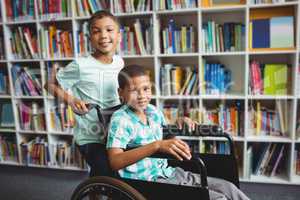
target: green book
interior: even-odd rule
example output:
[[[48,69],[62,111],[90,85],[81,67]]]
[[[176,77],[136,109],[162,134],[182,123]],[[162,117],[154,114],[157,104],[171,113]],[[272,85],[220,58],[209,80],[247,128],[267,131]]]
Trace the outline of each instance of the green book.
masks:
[[[266,64],[264,70],[264,94],[267,95],[286,95],[287,93],[287,78],[288,72],[287,64]]]

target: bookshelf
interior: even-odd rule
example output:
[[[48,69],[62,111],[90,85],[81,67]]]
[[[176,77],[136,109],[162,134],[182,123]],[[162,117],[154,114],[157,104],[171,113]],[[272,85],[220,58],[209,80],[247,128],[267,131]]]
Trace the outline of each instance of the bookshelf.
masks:
[[[213,4],[223,1],[189,1],[197,4],[183,5],[167,5],[160,1],[148,1],[146,6],[125,8],[118,0],[96,1],[94,10],[110,4],[110,10],[121,20],[123,41],[118,53],[123,56],[126,64],[140,63],[150,71],[154,94],[151,102],[162,108],[170,123],[174,115],[188,115],[196,120],[206,123],[218,123],[233,136],[237,149],[238,161],[241,181],[300,185],[299,165],[300,161],[300,133],[299,129],[300,113],[300,78],[299,11],[300,1],[291,0],[283,2],[254,4],[252,0],[244,1],[231,1],[235,4]],[[1,0],[0,33],[0,73],[6,77],[6,90],[0,93],[0,104],[12,103],[13,126],[0,127],[0,146],[4,141],[11,146],[11,157],[0,156],[0,164],[26,166],[42,168],[74,170],[86,170],[85,166],[72,143],[72,117],[62,125],[58,113],[69,113],[68,108],[58,102],[42,88],[36,95],[20,94],[16,88],[13,70],[16,66],[27,69],[35,75],[41,85],[51,78],[54,71],[70,62],[77,57],[87,54],[90,49],[87,39],[87,21],[92,9],[85,10],[83,1],[60,0],[64,10],[58,14],[56,9],[47,12],[42,9],[44,1],[32,0],[34,9],[23,16],[14,15]],[[250,48],[249,40],[252,36],[249,32],[251,20],[259,18],[267,10],[267,18],[285,15],[293,16],[294,41],[292,47],[284,48]],[[263,87],[257,86],[260,92],[254,93],[251,84],[252,76],[252,60],[264,66],[286,64],[282,73],[286,76],[284,83],[286,91],[279,94],[267,94]],[[262,152],[268,150],[279,157],[281,150],[284,159],[278,161],[280,165],[273,175],[252,173],[250,163],[261,159]],[[227,151],[221,141],[200,140],[190,134],[181,138],[188,141],[194,151]],[[27,47],[27,52],[16,53],[16,49],[23,49],[13,44],[17,32],[28,32],[33,41],[31,50]],[[25,105],[36,118],[45,122],[41,128],[30,125],[24,128],[24,121],[29,119],[20,117],[20,105]],[[49,34],[58,35],[66,31],[65,37],[57,37],[56,40],[68,40],[68,44],[55,50],[48,49],[55,44],[45,43]],[[163,40],[163,34],[175,27],[174,38],[184,37],[186,42],[177,44],[177,50],[173,51],[172,40]],[[277,124],[273,122],[274,129],[270,130],[270,124],[261,123],[257,128],[257,122],[262,119],[267,115],[272,119],[278,118]],[[40,149],[40,155],[30,155],[41,159],[25,160],[26,149]],[[234,43],[239,45],[232,47],[229,42],[229,50],[223,50],[219,41],[235,37]],[[147,32],[147,37],[139,41],[133,41],[139,25]],[[177,76],[179,83],[165,85],[166,80],[171,80]],[[62,151],[71,152],[72,158],[62,159]],[[231,33],[223,38],[221,32],[229,27]],[[213,77],[214,70],[223,75]],[[284,121],[285,132],[281,128],[280,121]],[[172,75],[161,80],[163,73]],[[172,19],[176,26],[168,24]],[[49,162],[45,163],[44,157],[49,158]],[[269,156],[270,163],[276,162]],[[55,160],[53,151],[59,158]],[[281,117],[278,113],[279,108],[282,112]],[[216,38],[209,42],[209,37]],[[255,113],[261,113],[259,118]],[[48,147],[49,153],[44,153]],[[265,81],[261,75],[261,82]],[[208,26],[215,27],[210,30]]]

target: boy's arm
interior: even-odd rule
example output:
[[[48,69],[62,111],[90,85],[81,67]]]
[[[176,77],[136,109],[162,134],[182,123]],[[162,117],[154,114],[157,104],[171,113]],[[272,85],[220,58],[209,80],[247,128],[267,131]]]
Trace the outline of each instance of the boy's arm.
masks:
[[[148,157],[157,152],[167,153],[172,155],[176,158],[180,160],[186,159],[190,159],[191,157],[190,151],[188,146],[186,143],[179,139],[173,138],[174,139],[164,140],[159,140],[149,144],[136,148],[131,150],[125,151],[121,148],[109,148],[108,150],[108,154],[110,165],[113,171],[114,170],[118,170],[124,168],[137,162],[142,159]]]
[[[45,89],[54,96],[57,97],[58,97],[59,100],[64,102],[71,106],[74,111],[84,112],[88,112],[88,110],[86,106],[86,102],[80,100],[71,95],[60,87],[57,82],[49,81],[44,85],[44,87]]]
[[[59,86],[58,82],[56,78],[57,72],[56,74],[56,69],[57,68],[53,67],[51,72],[51,76],[45,84],[44,87],[48,92],[59,99],[59,101],[62,101],[71,106],[74,111],[84,112],[84,113],[89,111],[88,110],[86,106],[86,102],[80,100],[71,95]],[[67,66],[68,68],[68,74],[72,73],[73,74],[77,74],[78,72],[78,66],[75,66],[77,65],[72,63]],[[68,77],[65,72],[65,74],[63,74],[63,78],[65,78],[67,82],[68,81]],[[76,79],[76,77],[72,77],[72,79]],[[72,82],[72,80],[69,80],[69,82]]]

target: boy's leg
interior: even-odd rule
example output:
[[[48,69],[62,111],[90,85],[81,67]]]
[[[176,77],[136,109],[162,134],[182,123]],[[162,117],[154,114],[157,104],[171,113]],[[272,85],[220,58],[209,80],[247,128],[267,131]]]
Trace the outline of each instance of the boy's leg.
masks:
[[[228,199],[235,200],[250,200],[247,196],[232,183],[223,179],[216,178],[212,177],[207,177],[208,183],[208,188],[211,190],[224,194]]]
[[[171,184],[184,185],[198,186],[198,188],[201,184],[201,180],[199,174],[196,174],[189,171],[185,171],[181,168],[177,167],[171,177],[166,179],[167,178],[160,178],[160,177],[156,180],[159,182]],[[222,193],[215,191],[209,189],[209,192],[210,200],[227,200],[227,199]]]
[[[89,143],[91,144],[87,144],[79,146],[80,151],[82,155],[90,167],[90,177],[96,176],[100,176],[111,175],[112,173],[109,167],[108,160],[106,152],[106,148],[105,145],[97,143]]]

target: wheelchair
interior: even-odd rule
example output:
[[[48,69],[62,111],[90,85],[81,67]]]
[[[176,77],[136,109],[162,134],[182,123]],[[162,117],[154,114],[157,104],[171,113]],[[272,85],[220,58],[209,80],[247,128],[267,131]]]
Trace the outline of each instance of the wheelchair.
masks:
[[[224,141],[225,140],[229,147],[229,154],[192,153],[192,160],[179,161],[169,155],[158,153],[151,156],[157,158],[164,158],[168,159],[168,164],[173,167],[177,166],[190,171],[200,174],[201,182],[201,186],[196,187],[194,186],[169,184],[157,182],[153,182],[138,180],[121,178],[115,173],[108,174],[104,176],[93,177],[89,178],[78,185],[75,189],[70,200],[113,200],[164,200],[170,198],[173,200],[194,199],[209,200],[209,194],[207,182],[207,176],[221,178],[233,183],[239,188],[239,181],[238,170],[234,146],[231,136],[223,131],[220,127],[213,125],[198,125],[194,131],[190,132],[186,129],[178,130],[175,125],[170,125],[163,128],[163,133],[165,139],[181,135],[191,135],[206,138],[221,138],[220,140]],[[96,109],[100,124],[104,132],[106,132],[110,118],[113,112],[118,109],[121,105],[106,109],[101,110],[97,105],[90,104],[88,105],[89,109]]]

